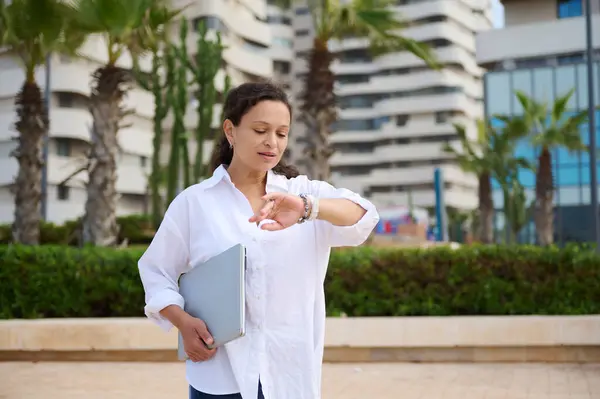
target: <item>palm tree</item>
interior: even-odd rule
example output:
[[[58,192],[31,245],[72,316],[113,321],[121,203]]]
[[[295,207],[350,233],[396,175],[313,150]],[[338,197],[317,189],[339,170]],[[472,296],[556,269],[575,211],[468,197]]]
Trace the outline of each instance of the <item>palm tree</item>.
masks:
[[[390,0],[308,0],[308,6],[313,19],[316,34],[313,40],[313,46],[308,56],[308,71],[304,83],[304,88],[300,96],[302,118],[309,132],[307,154],[312,159],[315,171],[313,178],[327,180],[330,174],[329,159],[333,152],[329,140],[330,128],[337,118],[334,84],[335,78],[330,68],[335,56],[330,50],[329,44],[332,39],[342,39],[350,37],[361,37],[369,40],[372,54],[377,55],[404,50],[414,54],[433,67],[437,67],[434,57],[426,46],[399,33],[408,25],[396,17],[391,7],[396,3]],[[293,1],[285,0],[278,3],[288,9]]]
[[[527,134],[524,120],[515,118],[509,120],[502,130],[493,129],[489,122],[477,120],[477,137],[474,141],[467,137],[465,125],[454,124],[461,148],[459,151],[449,143],[445,143],[442,147],[443,151],[453,156],[460,167],[465,172],[474,174],[478,180],[478,196],[479,200],[478,211],[477,236],[482,243],[492,243],[494,239],[493,219],[494,211],[494,206],[492,194],[492,178],[496,178],[500,182],[506,181],[508,177],[518,165],[527,166],[526,160],[520,158],[516,158],[512,155],[517,141]]]
[[[533,208],[533,204],[528,201],[526,194],[525,189],[519,180],[515,177],[503,188],[504,198],[505,226],[508,243],[517,242],[518,235],[530,219]]]
[[[531,137],[531,142],[538,154],[536,178],[536,197],[534,209],[534,217],[539,244],[544,245],[549,245],[553,243],[553,198],[554,190],[552,164],[552,152],[559,148],[564,148],[572,152],[582,151],[587,148],[583,142],[580,130],[580,126],[587,121],[587,111],[581,111],[569,116],[567,114],[569,101],[574,92],[573,88],[565,94],[556,98],[549,111],[547,103],[534,100],[521,91],[516,91],[516,95],[522,107]]]
[[[524,117],[515,116],[509,117],[502,115],[496,115],[493,117],[503,123],[502,128],[497,130],[497,140],[494,146],[495,152],[503,155],[497,161],[494,173],[494,177],[502,189],[504,206],[503,205],[506,237],[506,243],[515,242],[518,233],[526,223],[529,212],[526,207],[526,197],[525,190],[519,180],[519,173],[522,169],[533,171],[535,168],[530,161],[523,157],[517,157],[513,155],[517,142],[527,136],[529,132],[527,121]]]
[[[24,81],[15,100],[17,119],[15,126],[18,133],[18,145],[12,154],[19,162],[19,170],[14,184],[15,208],[12,237],[14,242],[32,245],[39,244],[41,213],[40,207],[42,193],[41,185],[43,162],[42,150],[44,137],[48,134],[49,126],[48,110],[35,76],[36,69],[45,63],[46,57],[51,53],[60,52],[72,55],[83,42],[86,36],[74,30],[66,7],[58,0],[0,0],[0,48],[17,58],[24,72]]]
[[[492,193],[492,174],[494,167],[494,157],[492,143],[492,137],[493,131],[490,125],[480,120],[477,122],[478,134],[476,140],[473,141],[468,138],[465,126],[460,124],[453,124],[459,140],[461,149],[457,150],[449,143],[445,143],[442,147],[442,151],[453,156],[460,167],[465,172],[474,174],[478,180],[478,195],[479,203],[478,207],[479,219],[477,236],[480,241],[487,244],[492,243],[494,239],[493,230],[493,217],[494,207]]]
[[[98,34],[105,40],[108,62],[96,70],[92,76],[92,90],[90,98],[90,110],[93,118],[92,135],[90,153],[89,178],[83,225],[83,242],[102,246],[115,245],[118,235],[118,227],[116,219],[116,209],[118,196],[116,191],[118,142],[117,137],[123,118],[132,111],[123,108],[123,99],[131,89],[134,79],[131,68],[126,68],[120,64],[124,55],[128,53],[135,59],[155,46],[156,38],[163,36],[168,24],[178,13],[169,9],[163,0],[71,0],[70,4],[76,18],[79,29],[90,34]]]

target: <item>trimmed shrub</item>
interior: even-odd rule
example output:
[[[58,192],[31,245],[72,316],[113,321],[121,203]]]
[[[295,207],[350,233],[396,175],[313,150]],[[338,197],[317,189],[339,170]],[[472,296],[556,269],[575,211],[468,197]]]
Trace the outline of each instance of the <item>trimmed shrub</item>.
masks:
[[[472,246],[454,250],[444,247],[420,250],[361,247],[333,250],[325,284],[328,314],[355,316],[497,315],[556,314],[600,314],[600,257],[590,250],[572,247],[562,249],[525,246]],[[4,245],[0,247],[0,318],[77,317],[123,317],[143,315],[144,295],[136,264],[143,251],[131,249],[123,250],[87,247],[81,249],[64,246],[41,246],[35,247]]]
[[[130,244],[149,244],[154,236],[151,220],[149,215],[128,215],[118,217],[117,220],[120,229],[119,236],[119,242],[127,241]],[[62,245],[77,246],[79,242],[81,219],[68,221],[61,225],[47,222],[40,223],[40,243],[43,245]],[[0,225],[0,244],[9,244],[12,238],[11,225]]]

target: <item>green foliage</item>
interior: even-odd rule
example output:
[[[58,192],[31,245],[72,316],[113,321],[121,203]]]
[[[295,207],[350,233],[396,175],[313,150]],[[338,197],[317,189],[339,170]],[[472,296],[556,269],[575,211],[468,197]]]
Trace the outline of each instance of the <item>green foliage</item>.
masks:
[[[104,35],[108,59],[108,65],[115,65],[120,58],[126,51],[130,53],[134,59],[153,49],[162,40],[167,36],[169,24],[177,15],[181,13],[182,9],[171,9],[164,0],[67,0],[75,20],[77,29],[88,34],[99,34]]]
[[[174,69],[175,58],[172,52],[164,51],[165,46],[157,45],[152,48],[152,69],[149,75],[141,71],[137,62],[134,62],[134,75],[138,84],[144,89],[152,93],[154,100],[153,133],[153,147],[151,173],[149,177],[149,185],[151,197],[151,210],[154,229],[158,229],[165,209],[163,205],[160,193],[161,183],[165,180],[163,168],[160,163],[160,149],[162,144],[163,130],[163,123],[167,116],[172,105],[168,100],[166,93],[167,88],[174,85]]]
[[[356,316],[501,315],[554,314],[600,314],[600,257],[590,249],[572,246],[563,249],[526,246],[470,246],[455,250],[440,248],[422,250],[359,248],[333,250],[325,283],[328,315]],[[0,247],[0,318],[77,317],[122,317],[143,315],[144,294],[136,267],[142,251],[87,247],[80,249],[61,246],[4,246]]]
[[[527,124],[527,133],[530,134],[531,143],[537,149],[541,149],[546,148],[551,149],[562,147],[575,153],[576,152],[587,150],[587,146],[583,142],[580,129],[581,125],[587,122],[588,116],[588,110],[579,111],[572,116],[568,116],[569,106],[569,102],[576,89],[572,89],[562,95],[557,97],[551,105],[545,102],[536,101],[534,98],[527,96],[523,91],[516,91],[515,94],[524,111],[524,118]]]
[[[122,242],[126,240],[129,244],[146,244],[150,243],[154,235],[154,229],[152,225],[152,220],[150,215],[130,215],[126,216],[117,217],[117,222],[119,226],[119,234],[118,241]],[[78,246],[80,239],[81,219],[68,221],[61,225],[43,221],[40,225],[40,244],[45,245],[61,245]],[[6,244],[11,243],[11,225],[0,225],[0,244]]]
[[[510,230],[510,242],[513,243],[517,241],[517,237],[519,233],[531,219],[533,214],[535,202],[534,200],[528,201],[524,187],[517,179],[513,179],[509,186],[503,189],[504,199],[504,209],[506,218],[507,226]]]
[[[409,26],[407,22],[398,18],[397,13],[393,8],[397,3],[392,0],[351,0],[347,1],[331,0],[322,0],[318,1],[310,0],[307,3],[315,28],[317,41],[326,45],[332,39],[343,39],[349,37],[358,37],[367,38],[370,45],[371,52],[375,55],[380,55],[392,52],[408,51],[424,61],[431,67],[436,69],[440,68],[437,58],[428,46],[399,33]],[[290,9],[294,1],[288,0],[275,0],[275,4],[283,8]]]
[[[182,142],[187,139],[184,122],[185,112],[187,108],[187,101],[180,102],[181,81],[185,78],[185,72],[182,77],[180,63],[176,54],[175,46],[168,46],[166,50],[167,58],[172,60],[167,65],[173,70],[166,72],[172,76],[174,84],[168,86],[166,93],[167,102],[171,104],[173,115],[173,123],[171,131],[170,152],[168,164],[167,181],[167,192],[166,207],[174,199],[177,193],[177,188],[180,181],[180,177],[183,154]],[[187,84],[183,89],[187,90]]]
[[[193,178],[195,182],[200,181],[207,174],[204,168],[204,144],[206,139],[210,133],[213,117],[213,111],[217,98],[217,91],[215,87],[215,79],[222,65],[222,58],[225,47],[222,43],[220,32],[216,32],[216,37],[214,40],[208,37],[208,30],[204,22],[201,22],[198,27],[197,53],[193,58],[189,57],[186,46],[182,46],[180,50],[180,57],[187,65],[192,74],[195,86],[197,102],[196,110],[198,118],[198,124],[195,131],[196,151],[194,162],[194,173]]]
[[[350,316],[499,315],[550,314],[586,314],[600,312],[600,258],[591,251],[584,251],[576,247],[570,247],[566,249],[544,248],[529,246],[472,246],[454,250],[443,248],[420,250],[410,250],[361,248],[336,252],[332,257],[326,283],[328,314],[344,313]]]
[[[75,25],[74,15],[69,12],[69,8],[62,2],[58,0],[0,0],[0,47],[5,47],[8,52],[16,56],[22,64],[28,82],[34,82],[35,67],[44,64],[47,55],[53,52],[59,52],[73,55],[83,43],[86,36],[84,32],[78,30]]]

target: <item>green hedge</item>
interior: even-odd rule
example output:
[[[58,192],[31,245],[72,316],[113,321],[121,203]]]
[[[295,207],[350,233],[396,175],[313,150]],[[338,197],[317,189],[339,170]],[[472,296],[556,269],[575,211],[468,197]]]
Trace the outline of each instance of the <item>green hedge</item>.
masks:
[[[444,248],[421,250],[360,248],[333,250],[326,285],[328,315],[369,316],[426,315],[505,315],[528,314],[600,314],[600,257],[590,251],[573,247],[564,249],[529,247],[473,246],[455,250]],[[29,247],[0,245],[0,318],[75,317],[115,317],[142,316],[144,297],[136,263],[142,252],[138,250],[124,250],[51,246]]]
[[[151,242],[153,235],[151,220],[149,215],[129,215],[116,218],[119,226],[119,242],[127,240],[129,244],[147,244]],[[68,221],[61,225],[47,222],[40,223],[40,243],[43,245],[69,245],[74,246],[78,245],[79,234],[78,233],[81,221],[79,219]],[[11,227],[9,224],[0,225],[0,244],[9,244],[12,238]]]

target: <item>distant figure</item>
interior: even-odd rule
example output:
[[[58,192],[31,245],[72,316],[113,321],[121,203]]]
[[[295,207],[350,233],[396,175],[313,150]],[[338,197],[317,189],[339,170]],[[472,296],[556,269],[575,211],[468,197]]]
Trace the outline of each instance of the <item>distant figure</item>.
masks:
[[[171,203],[153,240],[139,262],[139,270],[146,294],[145,314],[166,330],[175,325],[182,334],[185,350],[189,357],[186,367],[187,380],[190,385],[190,399],[217,398],[317,399],[321,397],[321,374],[324,345],[325,310],[324,283],[331,247],[360,245],[367,239],[379,220],[378,212],[372,203],[345,189],[337,189],[325,182],[310,180],[280,160],[288,144],[292,110],[285,92],[271,83],[246,83],[230,91],[224,105],[223,137],[215,150],[211,164],[212,177],[186,189]],[[248,262],[246,280],[246,335],[214,350],[207,349],[203,342],[211,343],[212,339],[203,321],[192,317],[183,310],[184,302],[178,291],[178,277],[192,267],[239,243],[246,246]]]

